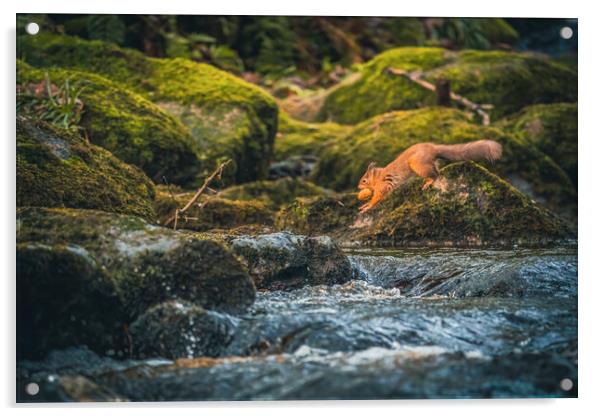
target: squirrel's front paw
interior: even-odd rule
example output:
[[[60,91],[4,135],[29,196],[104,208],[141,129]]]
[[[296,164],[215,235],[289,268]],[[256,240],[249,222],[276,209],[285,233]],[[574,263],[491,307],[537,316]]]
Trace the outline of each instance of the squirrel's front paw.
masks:
[[[359,208],[359,212],[361,213],[364,213],[370,209],[371,207],[369,203],[363,205]]]

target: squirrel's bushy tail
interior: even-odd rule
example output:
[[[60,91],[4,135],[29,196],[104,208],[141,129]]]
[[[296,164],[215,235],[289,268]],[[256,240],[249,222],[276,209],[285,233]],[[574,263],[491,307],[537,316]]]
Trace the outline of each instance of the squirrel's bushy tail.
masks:
[[[490,140],[479,140],[463,144],[449,145],[437,145],[435,148],[439,157],[452,161],[459,161],[470,160],[474,161],[483,160],[493,161],[500,158],[502,154],[502,146],[497,142]]]

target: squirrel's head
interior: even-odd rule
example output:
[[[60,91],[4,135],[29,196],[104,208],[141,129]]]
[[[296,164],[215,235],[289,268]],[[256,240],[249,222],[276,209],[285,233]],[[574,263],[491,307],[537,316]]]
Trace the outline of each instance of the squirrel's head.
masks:
[[[373,190],[379,177],[379,173],[382,168],[377,168],[375,162],[371,162],[363,176],[361,178],[358,184],[358,189],[362,190],[367,189]]]

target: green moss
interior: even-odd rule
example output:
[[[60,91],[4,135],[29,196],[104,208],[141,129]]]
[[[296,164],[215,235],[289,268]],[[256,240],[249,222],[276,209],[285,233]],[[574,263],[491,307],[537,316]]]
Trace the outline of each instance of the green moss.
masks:
[[[575,101],[577,97],[577,72],[544,56],[522,53],[495,51],[475,51],[469,50],[455,53],[436,48],[396,48],[380,54],[362,68],[360,77],[354,82],[333,90],[325,100],[321,113],[321,119],[350,124],[357,123],[375,115],[394,110],[416,108],[435,103],[434,94],[403,77],[388,74],[385,70],[389,67],[422,72],[424,78],[433,82],[442,76],[450,81],[452,90],[478,103],[495,105],[490,114],[494,120],[532,104]]]
[[[490,113],[494,120],[517,111],[523,107],[532,104],[577,101],[577,72],[542,56],[523,53],[519,53],[495,51],[463,51],[458,54],[458,59],[454,64],[434,70],[426,76],[432,80],[441,77],[449,80],[453,91],[465,96],[475,102],[483,104],[493,104],[494,108]]]
[[[274,147],[274,158],[277,160],[284,160],[291,156],[306,155],[311,155],[318,156],[323,147],[331,141],[342,137],[350,131],[351,127],[333,123],[308,123],[296,120],[292,118],[285,113],[281,112],[279,116],[279,125]]]
[[[112,212],[133,214],[149,219],[154,218],[152,203],[154,196],[154,187],[151,181],[137,168],[120,161],[107,151],[91,144],[72,132],[60,129],[46,123],[17,118],[17,206],[69,207],[74,208],[97,209]]]
[[[139,167],[156,182],[162,182],[164,176],[170,182],[184,184],[194,179],[200,168],[200,162],[197,155],[196,143],[182,124],[153,103],[126,88],[100,76],[84,72],[56,69],[47,70],[51,83],[61,83],[66,80],[75,81],[83,88],[80,97],[84,104],[84,112],[80,123],[91,142],[108,150],[125,162],[133,164]],[[21,61],[17,61],[18,81],[23,84],[40,83],[44,78],[45,72],[35,69]]]
[[[110,349],[120,355],[132,347],[132,340],[124,330],[125,324],[130,324],[150,307],[166,301],[177,300],[192,302],[196,307],[236,313],[241,312],[254,302],[255,288],[250,277],[233,253],[222,243],[200,235],[153,226],[138,217],[111,214],[92,210],[33,208],[18,208],[17,213],[17,257],[18,341],[22,355],[39,357],[51,350],[84,344],[102,355]]]
[[[227,188],[220,192],[219,197],[232,200],[261,202],[267,207],[273,210],[277,210],[283,205],[292,203],[295,198],[322,195],[330,195],[332,192],[307,181],[300,179],[294,179],[289,177],[285,177],[274,181],[259,181],[231,187]]]
[[[356,194],[342,194],[335,197],[300,198],[280,212],[276,223],[279,229],[312,234],[328,234],[348,243],[381,246],[410,246],[433,245],[439,246],[494,245],[522,244],[527,245],[538,245],[573,239],[576,235],[565,221],[529,198],[505,181],[474,162],[462,162],[449,165],[440,170],[440,177],[431,188],[425,191],[421,189],[423,181],[417,177],[392,193],[366,215],[359,215],[358,208],[361,204],[356,198]]]
[[[396,109],[408,109],[423,105],[434,103],[433,94],[403,77],[390,75],[385,72],[388,67],[394,67],[410,71],[424,71],[438,67],[447,63],[451,57],[450,53],[441,48],[428,48],[406,47],[389,50],[379,55],[362,67],[359,77],[354,81],[333,90],[326,99],[319,116],[319,120],[330,120],[346,124],[353,124],[379,114]]]
[[[532,144],[559,164],[569,176],[576,187],[578,172],[577,166],[578,158],[577,152],[578,148],[578,107],[577,103],[560,103],[558,104],[545,104],[526,107],[521,112],[499,122],[500,127],[518,136]]]
[[[354,189],[369,163],[373,161],[379,166],[385,166],[393,160],[404,150],[416,143],[430,141],[446,144],[462,143],[482,139],[497,140],[504,148],[502,158],[491,166],[492,170],[517,184],[522,191],[543,202],[549,207],[559,211],[576,213],[576,193],[569,178],[555,162],[522,138],[511,135],[498,128],[481,126],[473,123],[470,114],[447,108],[435,107],[409,111],[393,112],[378,116],[357,125],[348,136],[333,143],[323,150],[315,172],[314,180],[321,186],[341,190]]]
[[[348,235],[355,220],[360,203],[356,198],[356,194],[351,193],[326,196],[302,197],[296,199],[293,203],[288,206],[283,208],[278,214],[276,222],[276,227],[281,230],[310,235],[315,235],[328,234],[336,237],[340,237]]]
[[[232,75],[208,65],[197,63],[184,59],[163,59],[147,58],[139,52],[120,48],[114,45],[97,41],[86,41],[74,37],[40,34],[40,35],[19,38],[19,57],[34,66],[45,67],[55,66],[79,69],[98,73],[112,80],[123,84],[162,106],[166,111],[179,118],[189,129],[201,151],[202,167],[200,174],[205,177],[224,159],[231,158],[234,162],[225,173],[225,180],[229,183],[235,181],[240,183],[264,178],[267,174],[268,164],[277,127],[277,106],[273,99],[263,90]]]
[[[180,215],[177,228],[199,231],[226,229],[258,224],[269,226],[273,223],[273,214],[261,201],[247,200],[234,200],[218,197],[210,197],[202,196],[197,203],[190,208],[185,214]],[[176,209],[184,207],[196,192],[187,192],[174,194],[163,187],[159,187],[155,204],[155,210],[161,224],[173,216]]]
[[[355,237],[369,244],[392,245],[444,244],[450,242],[455,245],[510,244],[540,244],[575,237],[568,225],[545,208],[530,199],[508,183],[474,162],[463,162],[451,164],[442,169],[438,185],[426,191],[421,190],[422,180],[414,180],[407,186],[399,189],[386,198],[375,213],[374,223],[369,229],[359,231]]]

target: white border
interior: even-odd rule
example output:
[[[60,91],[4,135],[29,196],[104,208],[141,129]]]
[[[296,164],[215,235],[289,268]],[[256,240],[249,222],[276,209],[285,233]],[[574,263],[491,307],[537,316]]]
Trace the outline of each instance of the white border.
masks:
[[[600,331],[602,276],[600,269],[600,191],[599,170],[602,154],[600,73],[602,69],[600,28],[602,16],[597,12],[594,1],[540,1],[510,0],[487,2],[470,0],[420,1],[369,0],[364,2],[311,0],[289,2],[270,0],[199,2],[180,0],[109,1],[95,2],[76,0],[63,1],[19,0],[18,4],[1,4],[4,56],[0,66],[2,91],[0,115],[4,134],[1,140],[3,194],[2,263],[5,267],[2,309],[6,327],[4,340],[1,344],[2,374],[0,378],[1,404],[14,407],[14,270],[14,233],[15,179],[14,156],[15,12],[70,13],[197,14],[223,14],[429,16],[570,17],[579,18],[579,265],[579,399],[547,400],[490,400],[299,402],[149,404],[135,404],[124,407],[97,404],[69,406],[54,405],[42,411],[47,415],[61,414],[67,411],[79,412],[84,408],[93,414],[118,413],[141,413],[164,414],[168,407],[192,414],[219,414],[230,413],[250,415],[323,413],[341,410],[346,414],[364,415],[373,407],[379,415],[401,413],[452,415],[505,415],[512,413],[544,413],[548,415],[589,414],[601,408],[597,400],[601,383],[600,358],[602,346]],[[40,411],[40,407],[22,406],[26,413]]]

